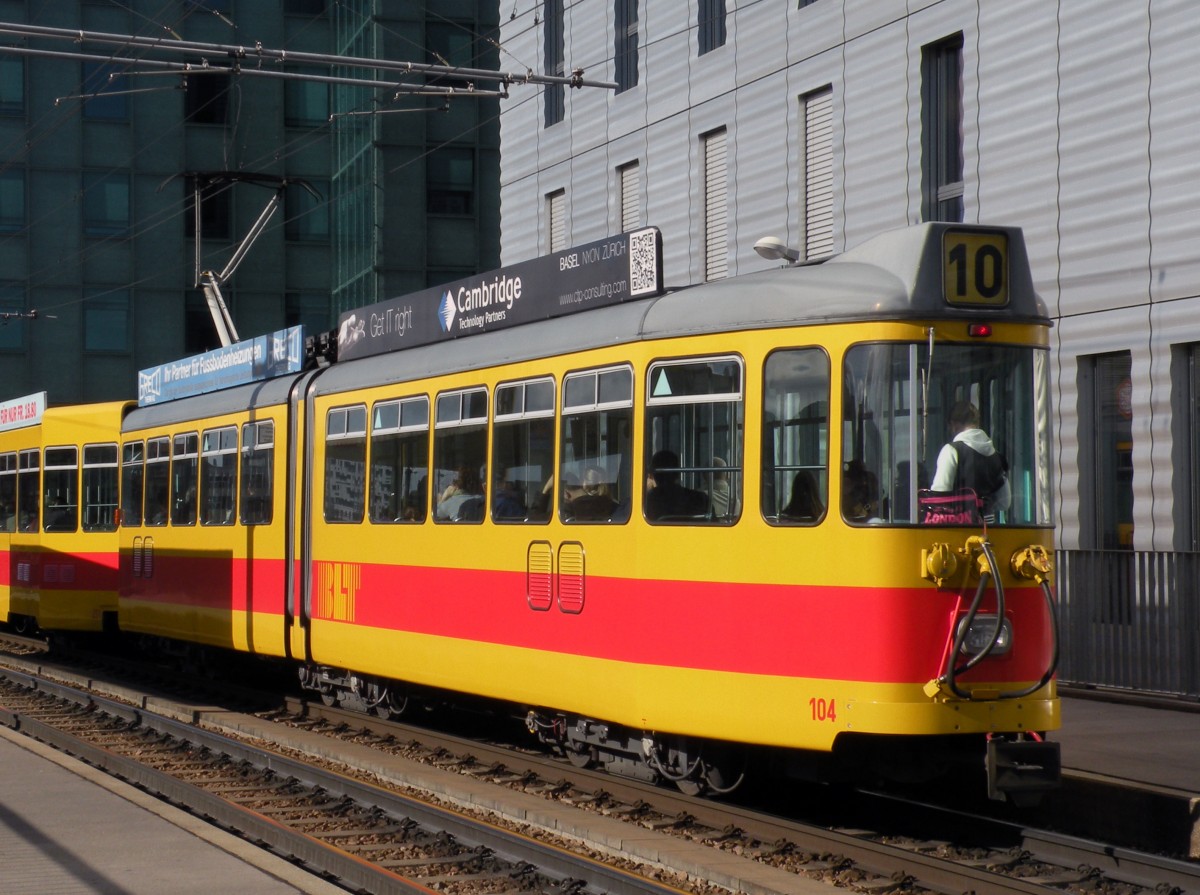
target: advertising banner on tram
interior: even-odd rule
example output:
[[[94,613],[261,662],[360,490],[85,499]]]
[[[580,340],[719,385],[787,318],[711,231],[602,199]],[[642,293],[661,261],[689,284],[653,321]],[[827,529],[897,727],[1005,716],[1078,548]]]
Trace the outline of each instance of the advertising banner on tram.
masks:
[[[657,228],[645,228],[583,245],[341,314],[338,326],[338,360],[347,360],[514,326],[662,293],[662,236]]]

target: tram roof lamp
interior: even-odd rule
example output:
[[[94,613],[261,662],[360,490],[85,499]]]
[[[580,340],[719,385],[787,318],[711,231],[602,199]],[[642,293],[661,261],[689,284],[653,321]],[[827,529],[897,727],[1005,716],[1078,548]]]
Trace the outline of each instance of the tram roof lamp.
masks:
[[[760,238],[754,245],[754,249],[760,256],[769,260],[785,260],[790,264],[798,261],[800,256],[798,251],[789,247],[779,238],[772,236]]]

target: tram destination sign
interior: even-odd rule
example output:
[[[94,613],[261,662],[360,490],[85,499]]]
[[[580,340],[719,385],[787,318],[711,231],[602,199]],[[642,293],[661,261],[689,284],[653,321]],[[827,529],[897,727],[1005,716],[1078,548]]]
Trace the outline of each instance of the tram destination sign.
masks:
[[[662,290],[662,236],[657,228],[647,228],[604,239],[344,313],[338,320],[338,360],[366,357],[401,349],[492,331],[659,294]]]
[[[198,355],[162,364],[138,372],[138,404],[143,406],[204,393],[300,371],[304,362],[304,333],[302,325],[259,336]]]

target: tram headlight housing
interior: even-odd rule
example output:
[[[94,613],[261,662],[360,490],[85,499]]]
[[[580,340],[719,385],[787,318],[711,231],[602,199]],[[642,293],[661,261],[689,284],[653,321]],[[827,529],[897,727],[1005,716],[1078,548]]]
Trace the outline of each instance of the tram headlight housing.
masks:
[[[963,637],[961,650],[965,654],[976,654],[987,648],[996,628],[997,616],[981,614],[974,617],[963,636],[963,629],[968,623],[967,617],[960,620],[956,633],[957,637]],[[1012,627],[1006,618],[1002,623],[994,645],[991,650],[991,655],[1003,655],[1008,653],[1012,646]]]

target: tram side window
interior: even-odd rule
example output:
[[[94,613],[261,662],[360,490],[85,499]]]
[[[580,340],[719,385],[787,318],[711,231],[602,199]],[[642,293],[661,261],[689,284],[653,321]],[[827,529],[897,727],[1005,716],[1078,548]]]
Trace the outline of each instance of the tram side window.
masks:
[[[13,532],[16,528],[17,481],[17,455],[13,453],[0,454],[0,532]]]
[[[656,523],[732,524],[740,516],[742,487],[744,406],[743,401],[743,366],[740,357],[724,357],[667,361],[651,364],[647,380],[646,455],[646,489],[643,509],[647,520]]]
[[[828,502],[828,460],[830,361],[823,349],[807,348],[777,351],[768,358],[764,367],[763,448],[763,473],[761,485],[761,510],[768,522],[785,525],[812,525],[823,519]]]
[[[411,398],[376,403],[373,409],[371,437],[370,497],[370,520],[374,523],[424,522],[427,513],[428,467],[429,401],[425,395]]]
[[[83,501],[83,531],[115,531],[117,527],[118,489],[119,467],[117,444],[84,445],[82,479]]]
[[[240,522],[245,525],[270,524],[272,520],[273,502],[274,424],[272,419],[244,424],[242,428],[240,510]]]
[[[46,532],[75,532],[78,527],[78,472],[78,447],[49,447],[45,451],[45,461],[43,481],[44,506],[43,527]]]
[[[557,482],[547,484],[557,496],[560,516],[566,523],[623,523],[629,519],[632,494],[631,442],[633,418],[633,370],[627,366],[572,373],[564,379],[560,458]]]
[[[176,435],[174,439],[171,463],[171,525],[176,526],[188,526],[195,525],[197,517],[198,434],[193,432]]]
[[[433,518],[438,522],[479,522],[483,520],[485,499],[488,394],[486,388],[473,388],[439,394],[436,403],[433,481],[431,487],[435,501]]]
[[[328,412],[325,452],[324,513],[325,521],[336,523],[361,523],[364,515],[364,501],[366,490],[366,406],[360,405],[332,409]]]
[[[225,427],[214,430],[206,430],[202,435],[201,453],[202,457],[200,491],[201,503],[201,525],[232,525],[235,520],[237,485],[237,427]]]
[[[122,447],[121,490],[121,525],[129,527],[140,526],[142,522],[142,511],[144,488],[144,446],[142,441],[126,442]]]
[[[495,394],[493,434],[491,514],[494,522],[546,522],[549,517],[549,507],[544,494],[544,487],[553,470],[553,456],[555,388],[553,379],[545,378],[497,386]]]
[[[145,509],[144,516],[145,524],[149,526],[166,526],[170,504],[170,440],[167,436],[149,439],[146,444],[145,489]]]
[[[40,477],[40,455],[37,449],[21,451],[19,456],[17,512],[18,516],[18,530],[24,532],[35,532],[39,529],[41,500]]]

